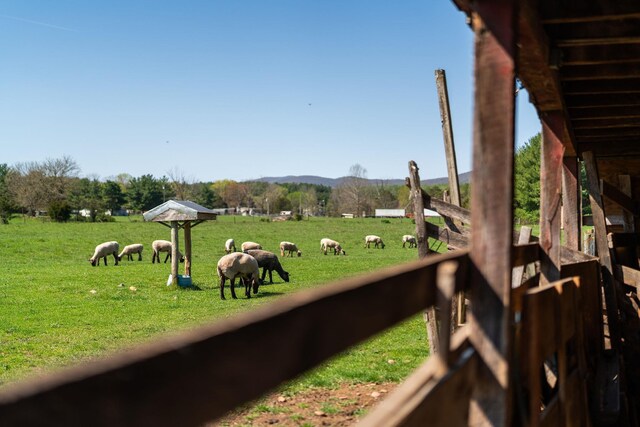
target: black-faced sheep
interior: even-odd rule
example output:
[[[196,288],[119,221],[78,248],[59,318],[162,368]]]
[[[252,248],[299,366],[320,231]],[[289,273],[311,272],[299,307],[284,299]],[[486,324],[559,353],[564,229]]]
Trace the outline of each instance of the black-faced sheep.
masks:
[[[262,250],[248,250],[246,253],[254,257],[257,261],[259,267],[263,268],[261,280],[264,282],[265,277],[267,272],[269,273],[269,277],[270,283],[273,283],[272,277],[272,273],[274,269],[285,282],[289,282],[289,273],[284,270],[281,265],[278,258],[274,253]]]
[[[373,235],[367,235],[365,238],[365,248],[369,248],[372,243],[374,244],[374,248],[378,248],[380,246],[383,250],[385,246],[385,245],[381,238],[379,236]]]
[[[168,254],[165,258],[164,263],[171,258],[172,250],[172,245],[170,241],[164,240],[155,240],[152,244],[153,254],[152,259],[152,263],[156,262],[160,263],[160,252],[165,252]],[[180,251],[178,251],[179,258],[180,262],[184,262],[184,257]]]
[[[407,242],[409,244],[409,248],[416,247],[417,247],[417,244],[416,239],[414,236],[410,235],[404,235],[402,239],[403,245],[402,244],[403,248],[404,248]]]
[[[110,242],[105,242],[96,246],[93,256],[88,260],[92,266],[99,266],[100,260],[102,257],[105,267],[107,264],[107,255],[113,255],[115,261],[115,265],[118,265],[118,258],[119,244],[115,240]]]
[[[346,253],[338,242],[328,238],[323,238],[321,241],[321,250],[324,254],[325,256],[327,253],[327,249],[333,249],[334,253],[334,255],[338,255],[341,253],[346,256]]]
[[[138,254],[138,261],[142,261],[142,257],[143,245],[141,244],[132,244],[124,247],[122,251],[118,256],[118,260],[122,260],[123,256],[126,255],[128,260],[133,260],[133,254]]]
[[[244,252],[255,249],[262,249],[262,246],[258,243],[247,241],[248,242],[243,242],[241,246],[241,251]]]
[[[228,239],[225,243],[225,252],[228,254],[232,252],[236,252],[236,248],[234,239]]]
[[[240,252],[235,252],[224,256],[217,262],[217,273],[220,280],[220,293],[221,299],[225,300],[224,291],[224,285],[227,278],[231,281],[230,285],[232,298],[237,299],[235,292],[235,281],[236,277],[240,277],[245,287],[245,294],[247,298],[251,298],[251,286],[253,289],[253,293],[257,294],[261,281],[259,278],[259,269],[257,260],[250,255]]]
[[[281,256],[283,257],[285,256],[285,252],[289,254],[289,256],[293,256],[294,251],[297,255],[299,258],[302,254],[302,253],[299,249],[298,251],[297,245],[291,242],[284,241],[280,243],[280,248]]]

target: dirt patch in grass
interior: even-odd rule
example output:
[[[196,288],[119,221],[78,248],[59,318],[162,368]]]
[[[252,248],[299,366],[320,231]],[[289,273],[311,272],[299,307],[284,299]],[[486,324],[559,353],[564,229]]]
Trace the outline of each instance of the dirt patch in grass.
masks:
[[[247,407],[238,409],[208,426],[262,426],[266,425],[289,426],[346,426],[353,425],[388,395],[388,393],[398,385],[393,383],[375,384],[345,384],[337,388],[328,389],[324,388],[314,388],[293,394],[273,393]]]

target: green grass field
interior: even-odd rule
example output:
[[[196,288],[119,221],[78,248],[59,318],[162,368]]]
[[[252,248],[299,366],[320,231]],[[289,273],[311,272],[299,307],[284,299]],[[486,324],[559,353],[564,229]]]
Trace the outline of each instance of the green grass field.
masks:
[[[73,223],[61,224],[19,218],[0,228],[0,257],[3,272],[0,276],[0,316],[3,320],[0,330],[0,383],[4,384],[54,369],[108,354],[167,333],[228,317],[302,289],[319,286],[338,279],[417,259],[417,250],[401,248],[401,235],[415,233],[410,219],[343,219],[313,218],[297,222],[265,222],[249,217],[220,217],[192,228],[193,253],[192,276],[196,290],[166,287],[171,264],[151,264],[151,242],[156,239],[170,239],[169,229],[157,223],[145,223],[139,218],[121,218],[111,223]],[[317,386],[330,387],[341,382],[398,381],[405,377],[427,357],[426,333],[421,315],[416,317],[329,361],[319,368],[290,384],[290,388]],[[284,268],[291,274],[291,283],[285,283],[274,272],[274,284],[262,286],[257,297],[245,299],[241,291],[234,301],[226,288],[227,301],[220,300],[215,265],[222,255],[225,239],[232,237],[239,246],[245,239],[260,242],[264,249],[278,252],[279,241],[286,240],[296,242],[304,254],[301,258],[280,258]],[[123,261],[116,268],[111,257],[108,266],[92,267],[87,261],[98,243],[117,239],[121,248],[130,243],[144,243],[143,261]],[[341,242],[347,253],[346,257],[320,254],[319,242],[322,237],[330,237]],[[388,246],[383,250],[365,249],[363,239],[366,234],[379,234]]]

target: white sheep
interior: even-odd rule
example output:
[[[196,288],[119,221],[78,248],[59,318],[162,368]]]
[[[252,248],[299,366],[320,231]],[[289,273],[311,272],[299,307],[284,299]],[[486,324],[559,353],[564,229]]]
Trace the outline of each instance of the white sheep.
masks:
[[[167,256],[165,257],[164,264],[171,258],[172,250],[172,242],[165,240],[156,240],[152,242],[153,255],[152,258],[152,263],[156,262],[160,263],[160,252],[167,252]],[[180,262],[184,262],[184,257],[180,251],[178,251],[178,255]]]
[[[289,256],[293,256],[293,253],[296,252],[298,257],[302,256],[302,252],[298,249],[296,244],[291,242],[284,241],[279,244],[281,245],[280,246],[281,256],[285,257],[285,252],[288,252]]]
[[[224,256],[217,262],[217,273],[220,279],[220,293],[221,299],[225,300],[224,291],[224,285],[227,278],[231,281],[230,285],[232,298],[237,299],[235,292],[235,281],[236,277],[240,277],[244,284],[245,288],[245,294],[247,298],[251,298],[251,286],[253,289],[253,293],[256,294],[261,283],[259,276],[259,269],[257,260],[253,256],[240,252],[235,252]]]
[[[113,255],[115,260],[115,265],[118,265],[118,257],[119,245],[117,241],[111,241],[102,243],[96,246],[93,256],[88,260],[92,266],[99,266],[100,260],[102,257],[105,267],[107,264],[107,255]]]
[[[228,254],[236,251],[236,248],[234,239],[228,239],[225,243],[225,252]]]
[[[417,244],[416,239],[414,236],[410,235],[404,235],[402,239],[403,245],[402,245],[404,249],[406,243],[409,243],[409,248],[416,247],[417,247]]]
[[[338,242],[328,238],[324,238],[322,239],[321,240],[321,250],[324,254],[325,256],[327,253],[327,249],[333,249],[334,251],[334,255],[338,255],[341,253],[346,256],[346,253]]]
[[[121,261],[123,256],[126,255],[128,260],[133,260],[133,254],[138,254],[138,261],[142,261],[142,257],[143,245],[141,244],[132,244],[124,247],[122,251],[118,256],[118,260]]]
[[[365,247],[368,249],[373,242],[375,248],[377,248],[380,246],[383,250],[385,246],[385,245],[381,238],[379,236],[373,235],[367,235],[365,238]]]
[[[242,252],[246,252],[247,250],[258,249],[262,249],[262,246],[258,243],[247,241],[248,242],[243,242],[241,246],[241,250]]]

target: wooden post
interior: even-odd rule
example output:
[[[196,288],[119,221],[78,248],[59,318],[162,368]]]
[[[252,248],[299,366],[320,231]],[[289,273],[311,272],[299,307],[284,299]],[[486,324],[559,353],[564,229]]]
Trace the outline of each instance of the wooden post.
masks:
[[[178,267],[179,261],[178,250],[179,241],[178,237],[179,233],[179,226],[178,221],[171,221],[171,239],[172,245],[171,256],[171,274],[172,278],[171,285],[177,285]]]
[[[424,205],[420,183],[420,179],[418,171],[419,169],[415,161],[409,161],[409,169],[410,193],[414,208],[414,217],[416,228],[416,234],[418,254],[420,258],[426,257],[429,252],[428,240],[426,226],[424,216]],[[424,315],[429,343],[430,354],[435,354],[440,347],[437,322],[438,320],[435,307],[430,307],[425,311]]]
[[[512,288],[519,287],[522,283],[523,278],[525,269],[525,265],[513,268],[512,275]],[[520,245],[529,243],[531,238],[532,230],[529,226],[522,226],[519,233],[518,244]]]
[[[605,339],[605,348],[613,348],[619,351],[620,335],[616,284],[613,277],[613,267],[607,239],[606,220],[604,209],[603,199],[600,191],[599,178],[596,161],[593,152],[590,151],[582,153],[586,172],[595,233],[595,242],[600,264],[602,268],[602,277],[607,316],[607,322],[610,340]]]
[[[577,251],[581,251],[582,247],[581,240],[581,225],[582,221],[581,208],[581,192],[579,164],[577,157],[568,156],[563,157],[563,172],[562,176],[563,182],[563,224],[566,246],[571,249]]]
[[[623,230],[626,232],[635,232],[635,219],[633,214],[627,210],[623,208]],[[620,190],[625,194],[630,197],[632,197],[632,192],[630,175],[619,175],[618,177]]]
[[[461,206],[461,204],[457,166],[450,110],[445,70],[439,69],[435,71],[436,82],[442,125],[444,144],[447,163],[448,178],[449,184],[451,203],[457,206]]]
[[[184,273],[187,276],[191,276],[191,261],[192,257],[191,244],[191,221],[186,221],[184,224],[184,240],[185,246],[184,251],[185,249]]]
[[[448,174],[449,191],[447,195],[450,199],[444,200],[457,206],[461,206],[461,201],[456,157],[448,93],[445,70],[437,69],[435,72],[436,85],[438,93],[439,106],[441,117],[442,127]],[[454,325],[459,325],[465,322],[466,315],[465,294],[461,292],[453,298],[453,302],[452,315],[455,322]],[[454,223],[461,228],[462,224],[454,221]]]
[[[476,6],[485,17],[492,19],[501,32],[499,41],[476,13],[473,17],[475,40],[475,93],[471,211],[472,226],[470,257],[472,262],[471,275],[471,292],[470,339],[483,361],[472,395],[469,425],[510,426],[513,408],[510,389],[511,329],[510,309],[513,233],[513,183],[515,96],[515,33],[518,20],[516,10],[517,2],[506,1],[498,8],[492,3],[478,2]]]
[[[562,112],[548,112],[543,115],[542,126],[543,124],[541,151],[540,186],[540,245],[544,253],[541,259],[541,285],[547,284],[560,279],[560,267],[561,263],[560,252],[561,211],[562,191],[562,177],[564,146],[559,136],[563,125]]]

